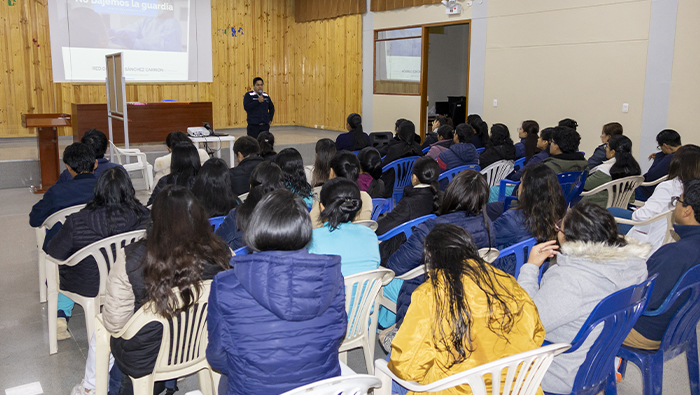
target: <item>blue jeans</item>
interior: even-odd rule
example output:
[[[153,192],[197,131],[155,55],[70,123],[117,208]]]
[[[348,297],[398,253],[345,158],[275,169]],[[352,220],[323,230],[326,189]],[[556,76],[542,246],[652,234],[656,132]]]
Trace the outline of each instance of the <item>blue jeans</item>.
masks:
[[[618,218],[627,219],[632,219],[633,212],[629,210],[624,209],[615,207],[611,207],[607,209],[613,216]],[[625,224],[617,224],[619,233],[625,235],[631,230],[632,226]]]

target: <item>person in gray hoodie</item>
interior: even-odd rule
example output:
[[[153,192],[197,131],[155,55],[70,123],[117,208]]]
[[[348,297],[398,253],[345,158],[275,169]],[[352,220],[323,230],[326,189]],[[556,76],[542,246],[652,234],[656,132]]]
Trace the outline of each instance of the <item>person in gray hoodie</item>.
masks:
[[[604,209],[592,203],[581,202],[569,210],[567,214],[555,227],[560,248],[556,245],[557,239],[536,245],[531,251],[528,261],[522,268],[518,277],[518,282],[534,301],[546,332],[545,340],[554,343],[571,343],[596,305],[604,298],[615,292],[646,280],[647,276],[646,260],[651,252],[650,245],[619,235],[614,218]],[[600,329],[595,329],[578,350],[555,357],[541,384],[542,389],[547,392],[566,394],[571,393],[578,369],[584,361],[589,349],[600,333]],[[546,271],[538,285],[539,268],[547,258],[556,256],[556,263]]]

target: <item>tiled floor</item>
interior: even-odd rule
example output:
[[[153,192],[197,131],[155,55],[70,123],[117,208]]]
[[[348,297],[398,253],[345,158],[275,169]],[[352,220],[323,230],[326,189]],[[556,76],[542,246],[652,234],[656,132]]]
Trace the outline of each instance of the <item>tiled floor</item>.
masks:
[[[33,204],[41,198],[25,189],[0,190],[0,262],[0,391],[35,382],[40,382],[44,394],[67,395],[71,389],[83,376],[87,345],[87,337],[82,311],[77,304],[69,326],[74,338],[58,342],[58,354],[49,356],[46,314],[46,304],[40,304],[38,292],[37,256],[34,230],[28,226],[28,214]],[[681,355],[665,364],[664,394],[690,394],[685,356]],[[625,380],[617,386],[621,395],[641,394],[641,373],[636,367],[630,366]],[[349,352],[348,365],[358,372],[365,372],[364,357],[359,349]],[[179,383],[181,395],[197,388],[197,378],[189,377]],[[375,354],[377,359],[385,356],[378,345]],[[138,196],[143,202],[147,195],[141,191]]]

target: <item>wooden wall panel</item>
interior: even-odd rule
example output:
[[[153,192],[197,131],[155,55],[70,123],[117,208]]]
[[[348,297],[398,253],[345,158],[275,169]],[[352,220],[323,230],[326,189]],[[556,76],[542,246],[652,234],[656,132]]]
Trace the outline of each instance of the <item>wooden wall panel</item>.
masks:
[[[258,75],[265,79],[265,91],[270,93],[276,108],[274,125],[298,125],[344,131],[346,116],[353,112],[361,113],[362,61],[362,23],[360,14],[304,23],[295,23],[293,0],[212,0],[212,49],[213,83],[127,84],[127,101],[154,102],[166,99],[182,101],[213,101],[214,128],[245,127],[247,117],[242,105],[244,93],[252,88],[252,79]],[[14,6],[0,5],[0,28],[4,28],[0,43],[0,122],[0,137],[33,136],[35,131],[22,128],[20,124],[21,113],[70,112],[71,103],[106,103],[105,85],[100,83],[53,83],[52,76],[47,3],[38,1],[17,1]],[[71,131],[67,129],[61,132],[67,136]]]

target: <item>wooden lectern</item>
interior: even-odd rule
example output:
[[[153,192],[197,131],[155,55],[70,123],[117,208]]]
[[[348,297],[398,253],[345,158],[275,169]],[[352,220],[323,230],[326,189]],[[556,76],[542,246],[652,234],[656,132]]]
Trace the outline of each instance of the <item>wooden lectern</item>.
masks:
[[[50,187],[55,184],[59,177],[59,151],[57,127],[71,126],[71,119],[69,114],[21,114],[22,126],[26,128],[37,127],[37,144],[40,163],[41,183],[38,187],[32,187],[33,193],[43,193]]]

